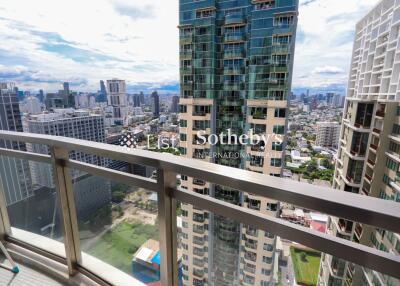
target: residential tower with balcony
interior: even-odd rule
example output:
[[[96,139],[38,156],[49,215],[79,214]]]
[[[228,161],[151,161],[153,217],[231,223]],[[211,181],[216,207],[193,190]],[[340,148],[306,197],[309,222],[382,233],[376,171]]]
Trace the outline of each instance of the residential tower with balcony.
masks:
[[[333,183],[334,188],[343,191],[400,202],[399,166],[400,162],[400,87],[399,83],[400,67],[400,2],[392,0],[382,0],[362,19],[357,23],[348,88],[340,138],[336,167]],[[319,277],[319,285],[400,285],[400,281],[370,270],[363,268],[330,255],[323,255]],[[398,255],[400,250],[400,238],[399,234],[340,218],[331,218],[328,230],[330,234]]]
[[[297,0],[196,1],[180,0],[180,78],[181,86],[180,109],[180,146],[182,155],[192,158],[280,177],[282,169],[284,144],[274,138],[281,136],[283,142],[286,130],[288,99],[290,90],[298,5]],[[275,237],[269,233],[202,210],[188,205],[183,205],[183,239],[182,243],[183,257],[183,285],[272,285],[275,256]],[[209,195],[219,199],[273,216],[277,216],[278,202],[219,185],[213,185],[197,178],[182,176],[182,188],[205,195]],[[225,133],[221,140],[225,142],[234,137],[228,135],[228,131],[238,136],[244,134],[271,135],[257,145],[227,144],[210,144],[210,140],[203,145],[198,136],[211,137]]]

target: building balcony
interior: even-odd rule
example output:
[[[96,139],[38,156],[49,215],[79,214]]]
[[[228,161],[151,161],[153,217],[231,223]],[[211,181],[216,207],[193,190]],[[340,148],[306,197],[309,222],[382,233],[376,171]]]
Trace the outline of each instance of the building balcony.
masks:
[[[354,123],[354,127],[358,129],[368,129],[370,128],[370,124],[365,124],[365,125],[361,123],[356,123],[358,122]]]
[[[0,155],[34,163],[47,164],[54,175],[55,188],[50,198],[58,197],[52,213],[61,220],[39,227],[41,234],[36,234],[29,230],[23,230],[24,225],[16,227],[12,218],[11,206],[7,207],[3,193],[0,197],[0,239],[5,242],[12,255],[26,261],[40,265],[40,270],[46,277],[54,277],[56,269],[67,282],[63,284],[72,284],[80,279],[90,280],[92,285],[145,285],[131,275],[123,271],[121,266],[112,266],[113,262],[100,255],[113,245],[106,244],[91,255],[87,253],[87,233],[92,234],[93,243],[104,233],[110,234],[108,227],[97,233],[91,233],[88,225],[77,223],[80,216],[77,205],[82,202],[73,198],[76,194],[72,186],[77,183],[70,170],[78,171],[96,176],[98,180],[105,179],[145,189],[158,194],[156,204],[158,211],[157,220],[160,260],[160,282],[161,286],[178,285],[177,241],[176,208],[177,202],[191,205],[195,208],[203,209],[205,213],[213,213],[252,228],[243,228],[246,236],[257,235],[258,230],[268,232],[376,271],[399,278],[400,259],[395,254],[372,250],[345,239],[323,235],[317,231],[297,225],[239,206],[177,187],[177,175],[183,175],[244,192],[251,191],[254,195],[280,201],[321,212],[336,217],[341,217],[346,221],[353,221],[381,228],[396,233],[400,232],[400,210],[398,203],[341,191],[322,189],[318,186],[273,177],[183,157],[137,149],[128,150],[119,146],[61,137],[17,132],[0,131],[0,139],[26,143],[47,145],[51,151],[48,155],[24,151],[0,148]],[[151,167],[156,169],[156,175],[151,178],[143,177],[71,159],[68,155],[70,151],[78,152]],[[207,237],[201,235],[193,237],[193,242],[198,246],[208,245]],[[256,261],[258,253],[246,251],[244,261],[250,263]],[[237,239],[237,225],[235,231],[226,232],[224,239],[229,241]],[[199,268],[206,267],[204,261],[192,260]],[[54,224],[59,228],[61,239],[52,239],[57,231]],[[350,228],[344,221],[340,224],[346,231]],[[128,261],[132,261],[132,253],[128,253]],[[147,250],[138,256],[146,256]],[[132,265],[124,265],[129,271]],[[198,216],[202,222],[205,217]]]
[[[186,75],[193,74],[193,70],[191,66],[184,66],[186,67],[182,67],[180,70],[182,75]]]
[[[227,42],[241,42],[245,40],[245,35],[242,33],[228,33],[224,35],[224,41]]]
[[[225,18],[225,25],[238,24],[245,23],[245,19],[244,15],[240,14],[230,14],[232,15],[227,15]]]
[[[365,173],[365,177],[370,183],[372,180],[372,175],[366,174]]]
[[[224,53],[224,58],[227,59],[240,58],[244,58],[245,56],[245,51],[243,50],[225,50]]]
[[[243,269],[244,271],[245,272],[253,274],[255,274],[256,270],[256,268],[254,267],[250,267],[247,265],[245,265]]]
[[[380,134],[381,132],[381,130],[377,128],[373,128],[373,132],[377,134]]]
[[[250,243],[246,241],[245,243],[245,247],[252,250],[256,250],[257,248],[257,244],[256,242]]]
[[[184,35],[181,35],[180,38],[180,42],[183,43],[189,43],[193,41],[194,37],[194,35],[192,34],[188,34]]]
[[[245,87],[245,83],[243,82],[229,81],[225,81],[224,84],[224,89],[227,90],[243,90]]]
[[[374,144],[370,144],[370,148],[374,149],[372,150],[377,150],[378,148],[378,146]]]
[[[191,50],[184,50],[180,52],[180,57],[183,58],[189,59],[192,58],[193,55],[193,51]]]
[[[245,72],[245,68],[240,66],[228,66],[224,67],[224,75],[237,75],[244,74]]]

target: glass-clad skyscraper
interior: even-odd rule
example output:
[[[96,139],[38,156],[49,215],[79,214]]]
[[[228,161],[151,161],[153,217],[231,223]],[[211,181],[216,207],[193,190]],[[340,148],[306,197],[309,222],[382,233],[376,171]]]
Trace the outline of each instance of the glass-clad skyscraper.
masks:
[[[180,109],[180,145],[182,154],[189,157],[275,176],[281,176],[284,153],[284,144],[280,144],[286,133],[288,100],[290,91],[298,6],[298,0],[180,0],[180,74],[181,86]],[[275,237],[268,233],[203,211],[188,205],[183,205],[183,230],[182,243],[183,265],[183,281],[185,285],[270,285],[274,275]],[[182,176],[182,188],[208,195],[273,216],[277,216],[278,202],[192,178]],[[274,135],[256,145],[233,144],[235,140],[227,131],[238,136],[243,134]],[[232,144],[214,144],[199,142],[199,131],[206,136],[225,134],[222,138],[225,142],[232,138]]]

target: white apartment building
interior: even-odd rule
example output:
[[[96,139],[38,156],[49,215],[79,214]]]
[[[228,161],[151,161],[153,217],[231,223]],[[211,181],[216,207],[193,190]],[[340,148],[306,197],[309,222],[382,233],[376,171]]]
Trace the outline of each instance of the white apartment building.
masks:
[[[400,202],[400,185],[399,181],[400,167],[400,23],[400,0],[382,0],[365,16],[357,23],[352,58],[346,101],[344,112],[335,172],[333,182],[334,189],[393,201]],[[400,281],[386,275],[359,266],[334,256],[322,254],[318,285],[334,286],[363,285],[400,285]],[[331,217],[328,226],[328,233],[346,239],[384,251],[400,255],[400,238],[398,234],[340,218]]]
[[[97,142],[105,142],[105,129],[103,116],[97,115],[91,115],[87,110],[59,109],[51,113],[29,116],[25,125],[27,129],[26,132],[52,135],[75,138]],[[77,210],[80,215],[90,214],[93,210],[98,208],[109,202],[111,197],[110,192],[110,186],[107,180],[98,178],[94,176],[75,170],[72,174]],[[40,186],[44,186],[50,188],[54,188],[54,176],[53,171],[50,165],[34,162],[30,162],[33,183]],[[72,151],[69,158],[100,166],[106,166],[108,160],[102,157],[92,155],[79,152]],[[45,154],[49,154],[49,149],[46,145],[28,144],[27,149],[32,152]]]

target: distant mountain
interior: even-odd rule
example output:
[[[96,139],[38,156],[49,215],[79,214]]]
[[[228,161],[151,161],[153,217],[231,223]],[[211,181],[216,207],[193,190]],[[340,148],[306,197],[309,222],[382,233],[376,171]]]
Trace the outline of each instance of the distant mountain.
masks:
[[[137,93],[139,92],[150,93],[156,90],[160,94],[172,94],[179,93],[180,87],[179,82],[172,82],[168,83],[147,83],[127,84],[127,93]],[[307,93],[307,90],[309,90],[310,94],[327,93],[331,92],[340,94],[345,95],[346,93],[346,85],[342,84],[331,84],[333,85],[328,85],[324,87],[295,87],[291,90],[296,94]]]
[[[147,83],[127,84],[127,92],[130,93],[137,93],[139,92],[150,93],[156,90],[159,94],[179,93],[179,91],[180,87],[179,82],[173,82],[169,83],[162,84],[158,83]]]
[[[323,87],[293,87],[291,91],[295,94],[307,93],[307,90],[309,90],[310,94],[328,93],[333,92],[331,93],[336,93],[344,95],[346,94],[346,85],[342,84],[334,84]]]

